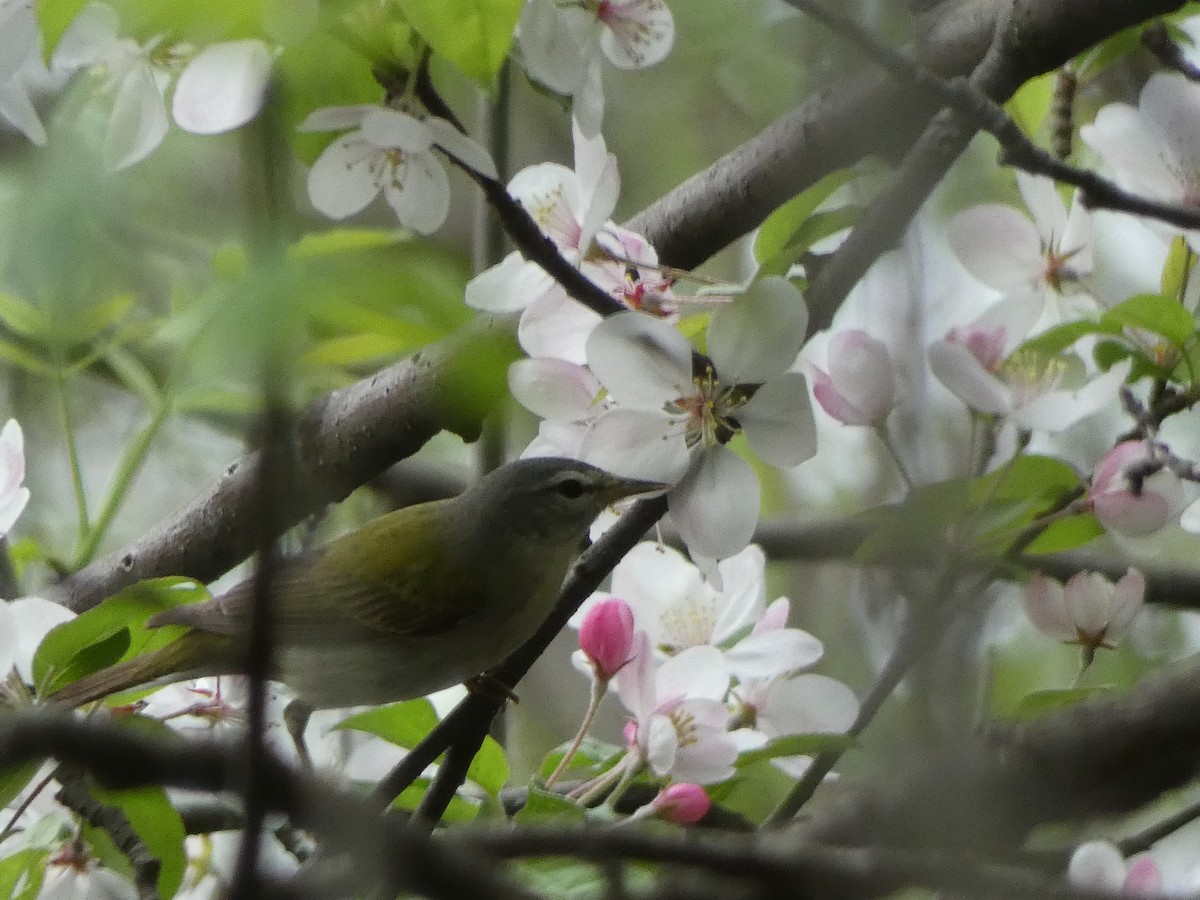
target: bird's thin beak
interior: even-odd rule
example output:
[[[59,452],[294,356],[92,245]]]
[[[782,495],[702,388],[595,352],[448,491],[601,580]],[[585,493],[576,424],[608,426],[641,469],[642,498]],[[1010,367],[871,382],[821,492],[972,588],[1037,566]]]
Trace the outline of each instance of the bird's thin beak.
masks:
[[[601,489],[600,494],[606,506],[624,497],[646,494],[659,494],[669,489],[671,485],[660,482],[614,477],[611,483]]]

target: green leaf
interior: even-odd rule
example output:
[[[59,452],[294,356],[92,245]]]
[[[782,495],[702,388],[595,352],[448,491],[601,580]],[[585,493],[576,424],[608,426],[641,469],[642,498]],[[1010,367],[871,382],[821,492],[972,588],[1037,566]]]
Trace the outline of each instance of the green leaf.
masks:
[[[185,629],[174,626],[150,629],[143,627],[149,616],[184,603],[208,599],[209,595],[205,587],[187,578],[169,577],[144,581],[129,587],[74,619],[51,630],[36,651],[33,662],[33,676],[38,693],[43,696],[83,676],[115,662],[158,649],[178,637]]]
[[[531,784],[527,791],[525,805],[512,817],[515,824],[539,824],[553,819],[562,824],[578,825],[584,823],[586,816],[584,809],[578,804],[560,795]]]
[[[625,754],[625,748],[588,737],[583,740],[573,757],[567,772],[589,770],[590,777],[596,775],[614,766]],[[569,746],[569,742],[565,742],[547,755],[540,766],[539,777],[545,780],[555,771]]]
[[[509,778],[509,766],[504,750],[492,737],[486,736],[479,750],[468,768],[467,778],[476,784],[490,796],[496,797]]]
[[[373,363],[381,363],[399,358],[439,338],[442,334],[435,329],[413,327],[411,335],[402,336],[372,333],[353,334],[319,341],[298,359],[301,365],[331,365],[351,368]]]
[[[791,238],[781,251],[761,265],[757,274],[761,276],[771,274],[786,275],[791,266],[799,260],[803,253],[819,241],[853,225],[861,213],[861,207],[850,205],[827,211],[813,213],[793,234]]]
[[[155,409],[161,404],[163,399],[153,375],[140,359],[123,346],[115,346],[108,349],[104,355],[105,361],[127,389],[141,398],[149,408]]]
[[[1074,706],[1083,701],[1093,697],[1113,694],[1113,689],[1108,686],[1042,690],[1031,693],[1022,699],[1014,714],[1016,718],[1025,719],[1038,717]]]
[[[1031,351],[1042,357],[1056,356],[1074,344],[1083,336],[1096,333],[1121,335],[1121,327],[1115,323],[1082,320],[1062,324],[1054,327],[1022,343],[1018,349]]]
[[[1156,294],[1140,294],[1127,300],[1108,311],[1103,317],[1102,321],[1112,322],[1120,325],[1143,329],[1161,335],[1178,347],[1185,345],[1196,329],[1192,315],[1174,298]]]
[[[1011,463],[975,480],[971,489],[972,502],[1022,500],[1030,498],[1056,498],[1081,486],[1078,473],[1068,464],[1056,458],[1037,454],[1025,454],[1017,458]]]
[[[827,175],[770,214],[761,226],[755,239],[754,248],[755,259],[762,266],[783,252],[813,213],[833,192],[854,178],[856,173],[853,169],[842,169]]]
[[[844,734],[823,733],[806,735],[790,735],[773,739],[763,747],[741,753],[737,760],[737,767],[741,768],[761,761],[790,756],[813,756],[827,752],[842,752],[850,748],[854,742],[853,738]]]
[[[382,229],[343,227],[304,235],[290,248],[289,254],[292,259],[299,261],[306,261],[344,253],[387,248],[411,240],[412,233],[402,229]]]
[[[1029,80],[1022,85],[1005,105],[1005,109],[1027,136],[1032,137],[1036,136],[1049,111],[1057,72],[1053,71]]]
[[[485,87],[491,87],[509,51],[523,0],[396,0],[408,21],[436,53]]]
[[[126,316],[133,305],[135,298],[129,294],[122,294],[103,301],[81,306],[66,324],[64,336],[70,341],[80,343],[91,341]]]
[[[1182,303],[1185,294],[1187,283],[1195,268],[1196,258],[1183,236],[1179,235],[1172,240],[1161,278],[1161,292],[1164,296],[1173,298]]]
[[[43,883],[51,850],[37,847],[20,850],[0,860],[0,896],[14,900],[31,900],[39,895]]]
[[[0,811],[11,804],[13,800],[31,781],[41,767],[41,760],[0,768]],[[1,891],[0,896],[4,896]]]
[[[1049,554],[1063,552],[1083,546],[1104,533],[1104,529],[1093,514],[1087,513],[1066,518],[1054,522],[1024,549],[1024,553],[1032,555]]]
[[[451,824],[462,824],[473,821],[478,815],[481,806],[469,801],[456,793],[442,816],[442,820]],[[414,811],[419,805],[429,788],[431,781],[426,776],[417,779],[394,800],[390,808],[401,810]]]
[[[350,716],[338,723],[334,728],[360,731],[377,736],[400,747],[410,749],[420,742],[439,722],[431,703],[425,697],[374,708]]]
[[[44,362],[36,356],[14,343],[0,339],[0,358],[5,360],[36,375],[44,377],[53,377],[56,373],[56,369]]]
[[[21,336],[38,340],[44,340],[49,336],[51,329],[50,319],[44,312],[26,300],[15,295],[0,291],[0,320],[11,330]]]
[[[48,63],[53,52],[66,29],[74,19],[87,0],[39,0],[34,6],[42,37],[42,46],[44,60]]]
[[[158,880],[159,895],[166,900],[173,896],[181,885],[186,866],[186,855],[184,847],[185,831],[182,819],[169,800],[164,789],[157,787],[143,787],[131,789],[115,790],[92,786],[92,793],[100,803],[120,809],[152,855],[160,860],[161,868]]]

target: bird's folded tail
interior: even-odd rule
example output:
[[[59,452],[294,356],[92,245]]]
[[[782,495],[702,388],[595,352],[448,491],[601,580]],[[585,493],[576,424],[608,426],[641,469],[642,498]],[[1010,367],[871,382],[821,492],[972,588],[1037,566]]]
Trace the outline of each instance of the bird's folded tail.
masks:
[[[144,686],[161,686],[183,680],[230,672],[233,666],[221,665],[221,660],[228,657],[228,637],[192,631],[160,649],[105,668],[70,683],[47,697],[52,702],[77,707],[116,693]]]

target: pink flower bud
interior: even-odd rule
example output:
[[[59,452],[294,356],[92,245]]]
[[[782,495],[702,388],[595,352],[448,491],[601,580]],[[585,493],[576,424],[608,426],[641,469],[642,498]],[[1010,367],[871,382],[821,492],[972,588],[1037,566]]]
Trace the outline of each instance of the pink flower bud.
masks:
[[[1174,473],[1164,470],[1152,474],[1143,480],[1140,492],[1135,493],[1125,473],[1130,468],[1148,459],[1150,451],[1145,442],[1133,440],[1119,443],[1103,457],[1096,468],[1089,496],[1092,508],[1097,518],[1106,528],[1131,537],[1147,536],[1167,525],[1177,514],[1178,478]]]
[[[690,783],[678,783],[671,785],[659,792],[651,804],[657,815],[666,820],[678,824],[692,824],[704,818],[711,806],[711,801],[706,792],[700,786]]]
[[[813,394],[825,411],[833,418],[847,425],[880,426],[886,419],[895,404],[894,374],[890,356],[885,345],[861,330],[853,329],[833,335],[829,344],[829,373],[813,366]]]
[[[616,597],[596,604],[589,609],[579,629],[579,646],[590,661],[597,678],[607,682],[630,660],[634,623],[632,611],[626,602]]]

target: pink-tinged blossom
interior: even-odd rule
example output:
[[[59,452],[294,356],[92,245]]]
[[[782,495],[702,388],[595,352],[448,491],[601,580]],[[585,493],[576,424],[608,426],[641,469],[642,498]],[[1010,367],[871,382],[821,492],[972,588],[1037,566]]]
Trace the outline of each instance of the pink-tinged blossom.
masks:
[[[589,663],[596,678],[608,682],[629,662],[632,651],[634,624],[633,613],[626,602],[616,597],[591,606],[584,617],[579,629],[579,646]]]
[[[1104,373],[1089,377],[1079,357],[1069,353],[1050,356],[1018,348],[1038,312],[1021,302],[1001,301],[971,325],[952,328],[943,339],[932,344],[928,352],[931,370],[943,385],[975,412],[1006,418],[1021,430],[1053,433],[1065,429],[1110,403],[1128,375],[1133,362],[1125,359]]]
[[[883,343],[858,328],[836,333],[828,344],[828,371],[812,366],[813,394],[827,414],[846,425],[879,427],[884,423],[895,404],[895,375],[889,352]]]
[[[509,183],[508,191],[527,211],[566,259],[577,266],[594,251],[594,242],[601,227],[616,228],[609,220],[617,201],[620,185],[615,156],[609,154],[602,136],[586,137],[574,123],[574,170],[556,163],[542,163],[522,169]],[[561,288],[537,263],[527,261],[515,251],[499,263],[472,279],[466,290],[466,304],[483,311],[501,314],[520,312],[544,300],[552,310],[567,299]],[[550,354],[537,349],[529,351],[535,355],[556,355],[582,362],[560,353]],[[547,316],[547,309],[541,308],[540,315]]]
[[[628,748],[634,759],[646,764],[656,776],[704,785],[724,781],[732,775],[738,749],[728,730],[729,712],[723,701],[729,685],[729,674],[719,650],[709,646],[692,647],[656,666],[647,634],[639,631],[635,636],[632,659],[614,679],[619,697],[634,719],[625,727]]]
[[[1126,860],[1117,847],[1106,841],[1097,840],[1080,845],[1071,856],[1068,868],[1068,878],[1074,886],[1081,889],[1115,893],[1130,897],[1145,897],[1160,896],[1163,886],[1162,873],[1156,861],[1148,854],[1140,854]]]
[[[657,64],[669,53],[674,39],[674,20],[664,0],[601,0],[597,2],[564,4],[550,0],[532,0],[522,9],[517,34],[526,70],[531,77],[553,91],[572,98],[574,116],[588,136],[598,134],[602,122],[604,102],[600,60],[601,54],[620,69],[641,69]]]
[[[0,0],[0,119],[4,119],[36,145],[45,145],[46,132],[32,101],[28,84],[29,76],[37,69],[42,68],[36,18],[31,0]]]
[[[615,405],[599,417],[583,441],[582,458],[619,473],[674,483],[667,500],[674,520],[691,552],[715,559],[734,555],[748,544],[758,517],[758,481],[748,463],[725,445],[736,433],[744,433],[751,449],[768,464],[794,467],[815,453],[815,429],[804,376],[789,371],[803,342],[808,314],[799,291],[783,278],[766,278],[754,283],[743,296],[714,313],[707,332],[709,365],[694,373],[691,346],[674,326],[634,312],[613,315],[596,327],[587,343],[588,363]]]
[[[1077,192],[1068,213],[1051,178],[1017,172],[1017,185],[1033,220],[1007,205],[989,204],[973,207],[955,216],[949,224],[950,243],[965,268],[980,281],[1004,293],[1007,298],[1029,305],[1040,316],[1049,303],[1059,307],[1051,317],[1057,323],[1089,304],[1081,280],[1093,271],[1092,217]]]
[[[181,128],[200,134],[214,134],[238,128],[256,115],[263,101],[274,55],[262,41],[251,39],[213,44],[198,51],[189,45],[169,42],[161,35],[142,43],[120,36],[117,12],[107,4],[92,1],[83,7],[64,33],[52,58],[53,69],[66,73],[84,70],[99,82],[98,92],[114,98],[102,151],[104,163],[112,171],[122,170],[144,159],[161,143],[169,127],[165,96],[173,78],[179,74],[173,99],[173,115]]]
[[[328,107],[314,111],[299,126],[300,131],[349,131],[333,141],[314,162],[307,179],[308,194],[314,207],[329,218],[342,219],[360,212],[382,192],[401,225],[427,235],[442,225],[449,211],[450,191],[448,176],[434,149],[441,150],[489,177],[495,177],[495,167],[486,151],[447,122],[437,118],[420,119],[396,110],[370,105]]]
[[[1146,463],[1152,458],[1151,450],[1144,441],[1131,440],[1119,443],[1102,458],[1094,472],[1088,501],[1098,520],[1108,529],[1130,537],[1140,537],[1154,533],[1177,518],[1181,511],[1182,496],[1180,478],[1166,467],[1150,473],[1141,480],[1140,489],[1135,492],[1126,472]]]
[[[697,784],[687,783],[677,783],[668,786],[659,792],[651,803],[654,812],[661,818],[675,824],[693,824],[703,819],[711,807],[711,801],[704,789]]]
[[[12,528],[29,500],[30,492],[23,484],[25,475],[25,459],[22,429],[16,419],[9,419],[0,431],[0,536],[7,534]]]
[[[1036,573],[1026,586],[1022,596],[1025,609],[1030,620],[1040,632],[1064,642],[1078,644],[1089,654],[1101,647],[1112,649],[1124,638],[1144,600],[1145,579],[1137,569],[1132,568],[1114,584],[1099,573],[1083,572],[1075,574],[1064,585],[1053,579]]]
[[[584,612],[615,594],[629,603],[637,629],[647,631],[651,645],[664,655],[675,655],[691,647],[707,646],[719,649],[731,674],[740,681],[765,678],[802,669],[816,662],[824,651],[820,641],[805,631],[786,626],[789,607],[787,598],[778,598],[768,606],[766,602],[765,557],[760,547],[752,545],[718,564],[723,588],[719,590],[677,550],[650,541],[636,545],[612,571],[612,593],[595,593],[584,606]]]

